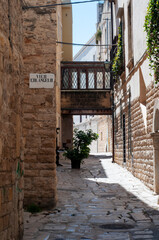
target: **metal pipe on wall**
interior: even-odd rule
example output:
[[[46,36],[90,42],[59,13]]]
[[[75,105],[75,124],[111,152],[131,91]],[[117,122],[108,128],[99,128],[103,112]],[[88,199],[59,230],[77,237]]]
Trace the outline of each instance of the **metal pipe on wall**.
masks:
[[[111,0],[111,30],[112,38],[112,42],[111,57],[110,55],[111,61],[111,81],[112,97],[112,163],[114,163],[115,156],[113,155],[115,155],[114,142],[114,122],[115,124],[114,117],[114,82],[112,70],[113,53],[114,52],[113,41],[113,3]]]

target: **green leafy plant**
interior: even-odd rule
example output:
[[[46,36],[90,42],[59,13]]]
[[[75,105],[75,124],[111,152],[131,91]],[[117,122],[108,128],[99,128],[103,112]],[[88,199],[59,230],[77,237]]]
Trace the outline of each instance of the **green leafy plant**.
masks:
[[[73,147],[71,148],[66,150],[65,154],[64,152],[64,156],[65,156],[72,161],[79,161],[81,162],[84,158],[88,158],[90,152],[90,148],[88,147],[92,142],[93,140],[97,140],[98,138],[98,134],[92,132],[92,130],[90,129],[85,132],[81,130],[76,129],[74,130]]]
[[[99,40],[100,41],[102,36],[102,32],[100,28],[99,28],[96,33],[96,43],[97,45]]]
[[[159,81],[159,0],[150,0],[148,5],[147,12],[145,19],[144,28],[147,34],[147,47],[148,57],[150,61],[149,67],[150,66],[152,70],[154,70],[155,75],[156,79],[155,82],[158,83]]]
[[[121,74],[123,71],[123,65],[124,67],[123,60],[123,46],[122,31],[122,26],[120,23],[119,30],[117,45],[117,52],[114,59],[113,60],[113,67],[112,65],[113,74],[116,80],[117,79],[118,79]]]

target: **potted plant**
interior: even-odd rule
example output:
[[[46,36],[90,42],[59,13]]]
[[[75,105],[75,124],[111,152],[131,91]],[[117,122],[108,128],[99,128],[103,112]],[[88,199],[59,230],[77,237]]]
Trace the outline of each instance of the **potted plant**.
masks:
[[[83,159],[88,158],[90,151],[89,145],[91,144],[93,140],[97,140],[98,136],[98,134],[92,132],[92,130],[90,129],[85,132],[81,130],[75,129],[74,132],[73,143],[73,147],[66,150],[64,154],[67,158],[71,160],[71,164],[72,168],[79,169],[80,169],[80,165]]]

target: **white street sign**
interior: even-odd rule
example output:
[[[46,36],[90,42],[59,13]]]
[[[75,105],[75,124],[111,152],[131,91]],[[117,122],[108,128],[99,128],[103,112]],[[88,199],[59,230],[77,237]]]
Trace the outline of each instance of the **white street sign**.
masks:
[[[54,86],[55,76],[54,74],[46,73],[42,74],[34,73],[35,74],[31,73],[30,76],[29,84],[29,88],[53,88]]]

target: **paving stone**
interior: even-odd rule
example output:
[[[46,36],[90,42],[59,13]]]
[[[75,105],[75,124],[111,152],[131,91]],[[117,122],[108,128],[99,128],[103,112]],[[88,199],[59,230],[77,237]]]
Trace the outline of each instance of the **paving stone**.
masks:
[[[148,235],[142,234],[144,235],[137,235],[132,238],[135,239],[139,239],[137,240],[144,239],[149,239],[153,240],[154,238],[154,236],[152,235]]]
[[[48,240],[50,236],[50,233],[49,235],[47,231],[46,233],[42,233],[41,235],[36,238],[36,240]]]
[[[159,226],[159,220],[153,220],[154,224]]]
[[[145,234],[153,234],[153,232],[148,230],[145,230],[141,231],[137,231],[133,233],[137,235],[142,234],[142,235]]]
[[[151,219],[147,217],[141,212],[139,213],[131,213],[129,214],[133,217],[131,218],[134,218],[135,221],[141,221],[145,220],[149,220]]]
[[[69,163],[66,159],[62,161],[63,167],[57,168],[58,184],[58,203],[56,209],[46,212],[46,211],[36,215],[26,214],[25,229],[24,240],[41,240],[41,237],[50,233],[49,240],[102,240],[127,240],[146,239],[156,240],[159,232],[159,207],[156,196],[137,179],[124,169],[116,164],[112,164],[110,159],[101,159],[94,157],[90,157],[85,163],[80,171],[71,171]],[[106,228],[101,228],[102,225],[106,225]]]

